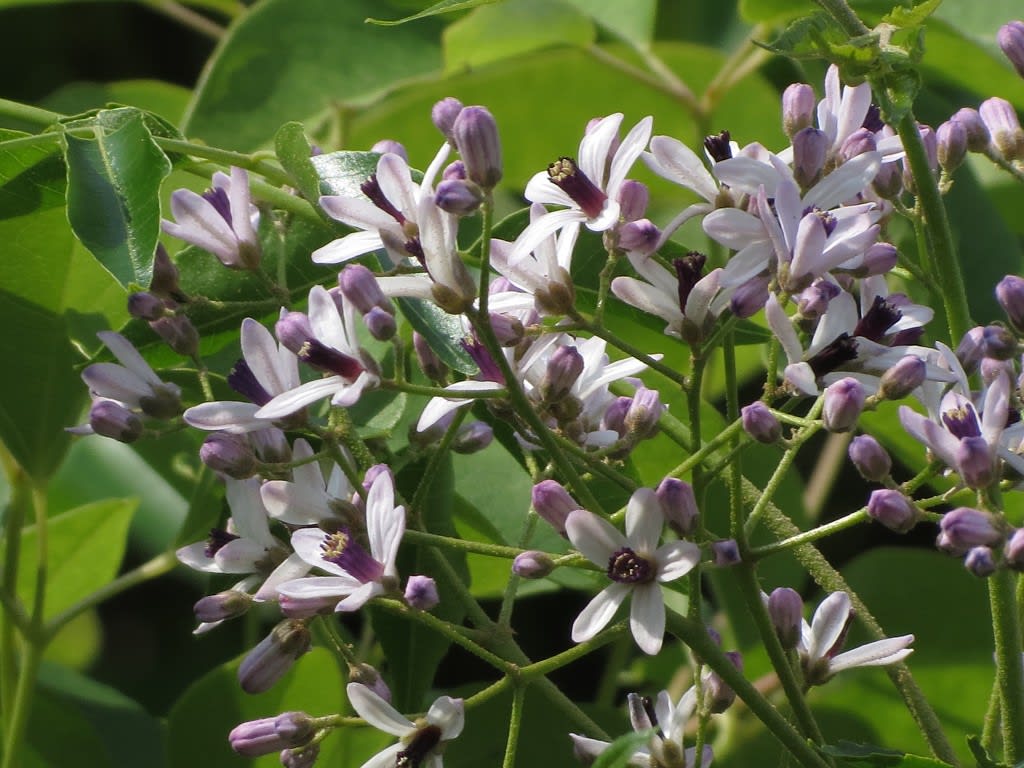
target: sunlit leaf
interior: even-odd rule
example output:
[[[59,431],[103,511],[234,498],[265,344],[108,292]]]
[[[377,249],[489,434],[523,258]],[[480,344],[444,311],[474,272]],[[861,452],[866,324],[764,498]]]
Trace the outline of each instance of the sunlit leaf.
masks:
[[[427,17],[460,11],[494,3],[500,0],[441,0],[441,1],[415,14],[394,20],[390,20],[378,18],[369,18],[365,21],[373,24],[384,26],[395,26]]]

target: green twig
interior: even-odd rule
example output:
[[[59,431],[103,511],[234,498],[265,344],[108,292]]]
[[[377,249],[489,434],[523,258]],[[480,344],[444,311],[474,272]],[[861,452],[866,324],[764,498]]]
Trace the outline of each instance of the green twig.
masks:
[[[1005,763],[1014,767],[1024,755],[1024,668],[1022,668],[1020,619],[1017,614],[1014,580],[1018,577],[1010,570],[1000,569],[988,579],[995,645],[997,680],[1000,696],[1001,726]]]

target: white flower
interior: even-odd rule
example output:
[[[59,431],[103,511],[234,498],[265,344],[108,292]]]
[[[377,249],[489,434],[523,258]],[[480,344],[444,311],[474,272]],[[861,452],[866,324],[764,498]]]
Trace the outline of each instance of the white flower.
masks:
[[[282,480],[271,480],[264,483],[260,489],[261,497],[270,517],[295,526],[317,525],[328,520],[338,520],[339,516],[333,507],[336,503],[349,504],[353,503],[353,490],[343,471],[337,464],[333,464],[329,477],[326,482],[318,461],[311,461],[294,467],[292,471],[292,481]],[[300,438],[295,441],[292,458],[293,462],[303,461],[314,456],[308,441]]]
[[[237,269],[254,269],[260,262],[260,244],[256,230],[259,219],[258,208],[252,206],[247,171],[232,166],[230,177],[220,171],[214,174],[212,188],[202,195],[187,189],[176,190],[171,197],[171,208],[175,221],[162,220],[161,225],[164,232],[212,253],[226,266]]]
[[[271,427],[273,423],[272,419],[257,418],[255,414],[275,396],[296,388],[300,385],[296,355],[283,346],[279,346],[266,328],[252,318],[246,318],[241,325],[241,346],[243,357],[234,367],[227,377],[228,384],[251,402],[218,401],[205,403],[187,409],[183,416],[184,420],[193,427],[205,430],[222,430],[236,434],[254,431]]]
[[[398,578],[396,563],[399,546],[405,530],[405,511],[403,506],[395,506],[393,481],[389,472],[382,472],[374,478],[366,499],[366,536],[369,546],[369,553],[357,540],[357,534],[346,527],[329,534],[317,528],[302,528],[293,533],[291,542],[296,552],[306,563],[333,575],[324,577],[307,577],[280,584],[277,589],[281,600],[293,607],[300,603],[323,605],[337,601],[335,611],[356,611],[369,600],[397,588]]]
[[[642,487],[633,494],[627,507],[625,536],[605,520],[586,510],[577,510],[570,513],[566,521],[566,532],[573,545],[589,560],[605,569],[613,583],[593,598],[577,618],[572,629],[572,640],[582,642],[593,637],[611,621],[617,609],[629,594],[633,594],[630,615],[631,631],[639,647],[646,653],[653,655],[658,653],[662,645],[665,622],[665,610],[660,583],[675,580],[686,574],[700,561],[700,550],[694,543],[683,541],[673,541],[659,547],[658,542],[665,522],[654,490]]]
[[[852,615],[851,600],[846,592],[834,592],[824,599],[815,612],[810,625],[802,620],[801,636],[797,648],[803,665],[805,681],[809,685],[820,685],[841,671],[855,667],[882,666],[900,662],[912,653],[910,645],[914,640],[914,634],[880,640],[840,653]]]
[[[93,397],[114,401],[130,409],[140,411],[156,418],[168,418],[177,414],[180,408],[180,389],[176,384],[163,382],[125,336],[107,331],[96,334],[114,355],[120,363],[95,363],[85,368],[81,375]],[[76,433],[88,434],[93,431],[87,426],[74,429]]]
[[[584,223],[591,231],[602,232],[617,226],[620,219],[619,193],[628,172],[647,144],[651,134],[652,118],[646,117],[630,130],[618,146],[614,147],[624,114],[616,113],[599,120],[587,131],[579,146],[578,159],[563,158],[531,178],[526,187],[525,197],[533,203],[564,206],[563,210],[548,213],[531,223],[518,238],[508,260],[514,266],[551,234],[572,223]]]
[[[359,683],[350,683],[346,689],[350,701],[357,714],[377,729],[398,737],[400,741],[378,753],[363,764],[361,768],[395,768],[399,766],[413,768],[443,768],[442,753],[446,742],[460,736],[464,725],[464,709],[462,700],[444,696],[437,698],[431,706],[425,717],[413,722],[401,715],[396,709],[366,686]]]

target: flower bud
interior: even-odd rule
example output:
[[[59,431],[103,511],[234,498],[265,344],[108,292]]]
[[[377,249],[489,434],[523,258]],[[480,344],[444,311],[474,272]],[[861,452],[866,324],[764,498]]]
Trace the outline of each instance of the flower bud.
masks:
[[[997,42],[1004,54],[1022,78],[1024,78],[1024,21],[1014,20],[1001,27],[997,34]]]
[[[642,440],[653,436],[657,432],[659,419],[665,411],[665,407],[661,403],[659,391],[640,386],[636,391],[630,406],[625,415],[624,424],[628,436],[635,440]]]
[[[287,749],[282,751],[278,757],[283,768],[312,768],[316,761],[320,752],[320,748],[319,744],[311,744],[299,749]]]
[[[794,83],[787,87],[782,96],[782,104],[783,126],[785,133],[792,139],[799,131],[813,125],[815,112],[816,100],[815,93],[810,85],[802,83]]]
[[[365,663],[349,664],[348,671],[349,677],[347,681],[361,684],[369,688],[380,697],[389,703],[392,699],[391,691],[378,671],[370,665]]]
[[[524,335],[523,323],[517,318],[511,315],[495,312],[490,314],[490,320],[492,328],[500,345],[507,348],[518,346],[523,339]]]
[[[199,334],[189,318],[185,315],[173,315],[161,317],[149,323],[150,326],[173,351],[183,356],[194,357],[198,351]]]
[[[89,414],[89,424],[95,434],[125,443],[131,443],[137,440],[143,433],[143,424],[139,417],[134,413],[118,403],[110,400],[96,400],[91,406]]]
[[[447,372],[447,368],[430,346],[429,342],[419,332],[413,332],[413,346],[419,365],[425,376],[432,381],[443,381]]]
[[[986,546],[978,546],[970,549],[965,556],[964,564],[968,571],[980,578],[986,578],[992,575],[996,570],[996,564],[992,549]]]
[[[741,558],[737,542],[733,539],[726,539],[717,541],[711,543],[711,548],[713,564],[718,567],[730,567],[741,562]]]
[[[736,700],[736,692],[712,669],[705,680],[705,699],[709,711],[713,714],[723,713]],[[724,654],[737,670],[742,672],[743,668],[742,655],[737,651],[731,651]]]
[[[890,456],[874,437],[867,435],[860,435],[852,439],[848,449],[849,457],[863,478],[872,482],[881,482],[891,473],[892,463]]]
[[[898,252],[895,246],[886,242],[879,242],[868,248],[864,255],[861,267],[855,271],[857,275],[862,277],[886,274],[896,266],[898,259]]]
[[[158,244],[155,252],[152,275],[149,287],[149,291],[160,296],[183,301],[180,290],[179,279],[179,272],[162,243]]]
[[[584,361],[582,356],[576,348],[571,346],[560,346],[552,354],[547,363],[546,371],[539,388],[543,400],[548,403],[556,403],[569,395],[574,385],[584,369]]]
[[[619,229],[619,239],[618,244],[620,248],[628,252],[638,253],[646,255],[653,251],[661,236],[661,232],[656,225],[648,219],[644,218],[624,223]]]
[[[968,151],[982,153],[986,151],[991,141],[989,130],[977,110],[965,107],[956,112],[951,119],[960,123],[966,132]]]
[[[376,276],[369,268],[360,264],[349,264],[338,274],[338,285],[343,295],[363,316],[375,308],[379,308],[393,314],[394,310],[392,305],[381,289]]]
[[[520,553],[515,558],[512,565],[512,572],[519,577],[527,579],[541,579],[549,575],[555,569],[555,564],[552,558],[546,553],[533,550]]]
[[[484,199],[484,195],[480,187],[471,181],[453,180],[444,180],[436,187],[435,202],[440,209],[446,212],[460,217],[469,216],[476,213]]]
[[[405,600],[408,605],[419,610],[428,611],[435,607],[440,601],[439,595],[435,581],[430,577],[422,575],[413,575],[408,579],[404,595]]]
[[[1006,328],[998,325],[990,325],[984,327],[982,336],[985,356],[999,361],[1011,360],[1017,356],[1017,341],[1014,335]]]
[[[1024,159],[1024,132],[1021,128],[1015,109],[1009,102],[1001,98],[993,97],[983,101],[978,110],[980,117],[988,129],[991,139],[991,144],[1002,154],[1004,158],[1010,161]]]
[[[549,479],[542,481],[534,486],[531,493],[531,500],[532,506],[539,516],[550,524],[560,535],[565,536],[565,523],[569,513],[582,507],[558,482]]]
[[[649,200],[649,189],[644,183],[627,178],[622,184],[619,190],[618,199],[620,206],[620,215],[625,222],[632,222],[641,219],[645,214]]]
[[[394,337],[397,330],[397,323],[394,315],[378,307],[374,307],[363,316],[363,321],[372,337],[379,341],[387,341]]]
[[[891,162],[882,164],[880,169],[871,183],[874,190],[881,198],[892,200],[899,196],[903,190],[903,183],[901,171],[899,164],[895,162]]]
[[[494,118],[486,108],[481,106],[470,106],[462,109],[454,121],[452,128],[452,138],[466,167],[467,177],[485,190],[490,190],[501,180],[503,171],[502,166],[501,147]]]
[[[775,588],[768,598],[767,604],[769,616],[772,624],[783,648],[787,650],[795,648],[801,637],[803,603],[798,593],[793,589],[786,587]]]
[[[919,519],[917,510],[910,500],[899,491],[891,489],[879,489],[872,492],[868,502],[867,511],[868,516],[896,533],[906,533],[914,527]]]
[[[448,97],[437,102],[432,108],[431,113],[431,118],[433,123],[437,128],[450,142],[454,144],[453,133],[453,127],[456,120],[463,107],[462,102],[452,97]]]
[[[744,319],[751,317],[761,310],[767,302],[769,291],[769,278],[765,276],[754,276],[737,287],[730,300],[730,309],[737,318]]]
[[[986,357],[983,358],[979,367],[981,378],[984,385],[989,385],[999,377],[1005,375],[1009,378],[1013,378],[1014,368],[1013,360],[999,360],[992,358]]]
[[[1024,278],[1014,275],[1007,275],[996,286],[995,293],[998,301],[1013,328],[1020,333],[1024,333]]]
[[[749,405],[741,408],[741,422],[744,430],[750,437],[759,442],[767,444],[772,444],[779,440],[782,434],[781,424],[766,404],[760,401],[756,401]]]
[[[248,611],[252,603],[251,595],[233,589],[204,597],[195,603],[193,610],[197,620],[204,623],[209,623],[223,621],[242,615]]]
[[[949,551],[963,553],[976,546],[988,546],[996,544],[1001,540],[1002,534],[997,527],[995,519],[988,513],[971,508],[959,507],[945,514],[940,522],[941,533],[939,539],[939,547]]]
[[[404,145],[397,141],[389,139],[383,139],[376,142],[369,150],[381,154],[388,153],[398,155],[408,164],[409,158],[408,153]]]
[[[988,487],[995,478],[994,458],[990,447],[984,437],[978,436],[962,437],[955,451],[957,469],[963,482],[969,487],[975,489],[982,489]]]
[[[467,181],[467,176],[464,163],[460,160],[456,160],[447,166],[442,173],[442,181]]]
[[[154,321],[164,316],[166,309],[164,302],[154,294],[150,292],[134,292],[128,298],[128,311],[131,317],[138,319],[149,321]]]
[[[602,428],[616,432],[620,438],[624,438],[626,434],[625,420],[625,416],[632,404],[632,398],[627,396],[621,396],[616,398],[608,405],[602,418]]]
[[[688,483],[676,478],[665,477],[654,492],[660,504],[665,519],[670,528],[681,537],[689,537],[696,528],[699,512],[692,486]]]
[[[1007,566],[1015,570],[1024,570],[1024,528],[1013,529],[1013,533],[1009,536],[1004,549],[1004,555]]]
[[[860,155],[877,150],[877,143],[874,134],[871,130],[862,127],[850,134],[842,143],[840,147],[839,154],[844,161],[848,161]]]
[[[296,660],[311,649],[311,634],[303,621],[286,620],[279,623],[243,660],[238,670],[239,683],[246,693],[254,694],[266,692],[288,671]]]
[[[317,730],[311,717],[303,712],[287,712],[274,717],[244,722],[234,728],[229,735],[229,741],[233,750],[242,756],[255,757],[279,751],[284,748],[300,746],[310,741]]]
[[[826,429],[833,432],[846,432],[854,427],[863,409],[866,397],[863,387],[856,379],[848,377],[838,381],[826,388],[824,395],[824,403],[822,411],[822,417]]]
[[[955,355],[968,375],[974,374],[985,354],[984,337],[984,327],[976,326],[965,333],[956,348]]]
[[[297,355],[306,343],[313,338],[313,333],[309,318],[306,314],[298,312],[288,312],[275,323],[275,334],[281,345]]]
[[[879,393],[882,398],[892,400],[897,400],[908,396],[926,380],[927,369],[925,362],[914,355],[906,355],[895,364],[883,373],[880,382]]]
[[[967,131],[963,124],[954,119],[942,123],[937,130],[938,150],[938,161],[941,168],[947,173],[952,173],[961,165],[966,156],[967,150]]]
[[[250,477],[254,474],[256,467],[256,457],[245,435],[238,435],[225,432],[214,432],[207,437],[200,449],[200,458],[202,462],[212,469],[233,478],[242,479]]]
[[[494,434],[491,426],[481,421],[474,421],[460,426],[451,446],[454,452],[465,455],[476,453],[488,447],[493,440]]]
[[[831,143],[825,132],[811,126],[801,130],[793,136],[793,174],[796,181],[802,189],[808,189],[820,180]]]
[[[819,279],[801,292],[798,303],[798,311],[801,317],[810,320],[816,319],[825,313],[831,300],[837,297],[841,292],[839,286],[827,280]]]

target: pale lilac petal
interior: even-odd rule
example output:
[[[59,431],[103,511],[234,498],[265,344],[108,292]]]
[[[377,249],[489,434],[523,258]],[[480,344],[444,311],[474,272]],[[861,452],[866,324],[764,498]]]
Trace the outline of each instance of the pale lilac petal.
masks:
[[[797,280],[807,275],[817,276],[826,270],[822,257],[827,237],[823,222],[818,216],[811,214],[802,219],[799,226],[791,266],[791,278]]]
[[[449,413],[469,403],[473,402],[473,398],[444,398],[434,397],[425,407],[417,423],[416,431],[423,432]],[[455,393],[463,392],[467,393],[500,389],[502,385],[496,382],[464,381],[449,385],[446,390]]]
[[[366,686],[359,683],[349,683],[346,688],[349,700],[357,714],[377,729],[398,737],[404,736],[415,729],[414,724],[401,715],[396,709]]]
[[[238,255],[238,240],[232,228],[220,213],[206,200],[200,195],[188,189],[179,189],[172,193],[170,203],[175,222],[164,220],[160,224],[165,233],[195,245],[215,255],[225,264],[237,263]]]
[[[808,656],[813,660],[823,658],[833,647],[842,634],[850,617],[851,607],[849,595],[844,592],[833,592],[824,599],[815,612],[811,624],[811,642],[808,649]]]
[[[360,582],[347,574],[343,576],[317,577],[306,577],[289,580],[279,583],[276,590],[278,594],[295,600],[317,601],[323,599],[341,599],[364,585]]]
[[[279,394],[295,385],[288,376],[282,376],[280,366],[282,361],[278,345],[270,331],[261,324],[251,318],[245,318],[242,324],[240,337],[242,353],[246,363],[262,387],[271,395]]]
[[[122,365],[141,379],[156,387],[165,386],[161,380],[131,342],[122,335],[112,331],[102,331],[97,333],[97,336]]]
[[[665,544],[658,548],[655,553],[655,559],[658,565],[658,571],[657,580],[664,583],[680,578],[687,573],[700,562],[701,555],[700,548],[692,542],[676,540]]]
[[[683,314],[679,309],[677,301],[673,302],[671,297],[653,286],[630,277],[617,277],[612,280],[611,291],[616,297],[628,304],[647,313],[655,315],[663,319],[671,326],[676,326],[676,334],[683,319]]]
[[[259,410],[259,406],[249,402],[215,401],[216,402],[203,403],[186,410],[183,415],[185,422],[195,428],[209,431],[213,430],[224,431],[235,434],[241,434],[265,428],[269,425],[269,420],[256,418],[255,413]]]
[[[406,216],[416,215],[419,188],[412,180],[409,166],[401,156],[393,153],[384,153],[378,161],[376,175],[381,191],[386,199]]]
[[[867,82],[856,86],[844,86],[839,112],[837,116],[836,135],[836,142],[837,148],[845,138],[863,126],[866,117],[872,101],[871,87]]]
[[[299,556],[293,553],[274,569],[253,596],[254,601],[260,602],[277,600],[279,586],[287,582],[301,578],[309,572],[310,566]]]
[[[571,635],[573,642],[583,642],[592,638],[604,628],[609,623],[628,594],[632,591],[630,585],[619,583],[613,583],[597,594],[583,610],[573,624]]]
[[[139,403],[140,398],[152,395],[152,387],[134,372],[114,363],[101,362],[90,365],[82,371],[82,378],[91,391],[103,397],[135,405]]]
[[[610,556],[615,552],[629,545],[624,535],[605,520],[586,510],[580,509],[572,512],[568,515],[565,525],[567,534],[574,547],[593,563],[602,567],[607,567]]]
[[[718,185],[697,154],[684,144],[676,139],[668,136],[654,136],[650,143],[651,152],[642,156],[643,160],[652,171],[662,177],[690,189],[709,202],[714,202],[718,193]]]
[[[385,212],[368,200],[360,198],[353,198],[342,196],[331,195],[319,197],[319,203],[321,207],[330,217],[356,229],[363,230],[378,230],[397,226],[397,222],[390,214]]]
[[[240,535],[253,540],[268,548],[275,546],[278,542],[270,533],[266,513],[259,492],[260,480],[254,477],[243,480],[227,478],[225,485],[225,495],[231,511],[231,519]]]
[[[610,746],[609,742],[602,741],[577,735],[571,733],[570,736],[574,744],[574,751],[582,756],[595,758],[605,751]]]
[[[314,263],[321,264],[332,264],[341,263],[382,248],[383,244],[381,237],[375,229],[368,231],[357,231],[329,243],[313,251],[311,258]]]
[[[1006,427],[1009,404],[1010,382],[1009,377],[1005,371],[1001,371],[989,386],[986,392],[984,409],[981,420],[981,434],[990,445],[994,445],[998,443],[1000,435]]]
[[[232,220],[231,226],[237,239],[242,242],[256,246],[259,242],[254,225],[248,174],[244,169],[232,165],[230,180],[227,190]]]
[[[578,166],[590,179],[593,183],[603,188],[603,183],[608,157],[613,143],[618,134],[623,118],[623,113],[613,113],[603,118],[590,129],[581,141],[577,158]]]
[[[367,371],[362,371],[353,383],[346,383],[342,378],[342,383],[337,389],[331,400],[331,404],[335,406],[350,407],[358,401],[365,390],[375,388],[380,381],[377,376]]]
[[[720,182],[736,190],[752,195],[756,195],[759,188],[763,186],[768,197],[774,197],[780,178],[780,174],[773,166],[746,156],[739,156],[724,160],[715,164],[713,168],[713,172]]]
[[[428,711],[426,717],[427,722],[442,728],[441,739],[445,741],[457,738],[461,733],[464,727],[464,705],[463,700],[446,696],[442,696],[435,700]]]
[[[803,350],[795,330],[789,318],[784,312],[774,293],[770,294],[765,306],[765,316],[769,327],[779,341],[790,363],[801,361]]]
[[[660,503],[652,488],[641,487],[633,493],[627,505],[625,519],[626,537],[631,547],[640,554],[649,555],[655,553],[664,525],[664,517]]]
[[[418,298],[432,301],[433,297],[432,287],[434,282],[426,274],[410,274],[406,275],[383,276],[377,278],[377,282],[382,292],[388,297],[407,297]]]
[[[586,214],[577,208],[568,208],[546,214],[528,226],[518,238],[509,257],[509,264],[514,266],[531,252],[546,238],[564,226],[576,222],[586,221]]]
[[[339,612],[351,612],[356,611],[363,607],[369,600],[377,596],[384,594],[384,588],[379,582],[369,582],[361,584],[335,606],[335,610]]]
[[[899,419],[905,430],[923,444],[931,449],[940,460],[950,467],[957,467],[956,452],[959,446],[959,440],[939,425],[906,406],[899,406]]]
[[[881,166],[881,155],[877,152],[866,152],[846,162],[836,170],[826,176],[808,192],[803,201],[805,206],[816,206],[827,210],[851,199],[866,188],[875,177]]]
[[[317,488],[304,484],[275,480],[264,483],[261,489],[261,496],[270,516],[290,525],[314,525],[332,516],[327,497],[322,488]]]
[[[809,396],[817,396],[819,393],[819,389],[816,383],[816,377],[812,369],[808,363],[804,362],[798,362],[787,366],[784,370],[784,379],[791,384],[799,391]]]
[[[687,299],[685,306],[685,315],[692,321],[698,325],[702,324],[706,318],[713,299],[718,292],[725,271],[720,268],[716,268],[700,279],[693,287]]]
[[[184,565],[198,571],[212,573],[219,573],[220,569],[216,562],[205,554],[207,547],[207,541],[200,541],[178,549],[175,554],[177,559]]]
[[[767,240],[760,240],[747,245],[738,252],[727,262],[720,280],[720,285],[724,288],[732,288],[740,286],[766,270],[774,250],[772,243]]]
[[[630,252],[627,256],[631,264],[638,274],[655,287],[667,294],[676,296],[676,304],[678,308],[678,277],[670,272],[654,259],[646,255]]]
[[[618,202],[610,198],[605,201],[601,211],[595,218],[588,219],[584,222],[588,229],[597,232],[601,232],[611,228],[618,223],[620,216],[620,206]]]
[[[739,250],[753,242],[767,239],[767,234],[761,219],[749,213],[733,208],[723,208],[711,212],[704,218],[702,225],[705,233],[718,242],[735,250]]]
[[[385,471],[375,478],[366,499],[366,524],[371,553],[375,559],[385,565],[385,575],[395,575],[395,561],[400,543],[405,530],[405,511],[403,506],[395,506],[394,490],[391,475]]]
[[[630,613],[630,625],[632,634],[640,649],[650,655],[655,655],[660,651],[663,641],[665,625],[665,611],[664,600],[660,586],[655,582],[637,586],[633,591]]]
[[[914,651],[908,647],[914,640],[914,635],[907,635],[902,637],[889,638],[873,642],[850,650],[840,654],[831,659],[829,663],[829,671],[834,674],[846,669],[856,667],[879,666],[900,662]]]
[[[360,768],[393,768],[397,763],[398,755],[405,747],[404,743],[400,742],[386,748],[372,757],[363,764]]]
[[[552,205],[558,205],[568,207],[576,207],[575,201],[558,186],[552,182],[550,176],[547,171],[542,171],[533,175],[529,180],[524,191],[524,197],[533,204]]]
[[[239,538],[231,541],[219,548],[214,556],[214,560],[221,573],[250,573],[256,570],[257,564],[267,556],[267,547],[251,539]]]
[[[349,580],[353,585],[353,589],[359,586],[362,582],[357,581],[338,565],[323,558],[322,545],[325,541],[326,535],[321,529],[303,528],[292,533],[291,544],[294,551],[305,561],[311,565],[326,571],[337,577]]]
[[[618,199],[619,190],[628,172],[648,143],[651,134],[653,119],[650,115],[640,120],[625,136],[617,149],[609,170],[606,191],[610,198]]]
[[[331,396],[339,389],[346,384],[344,379],[340,376],[335,375],[305,383],[296,388],[278,395],[257,411],[256,417],[267,419],[277,419],[288,415],[310,404]]]

